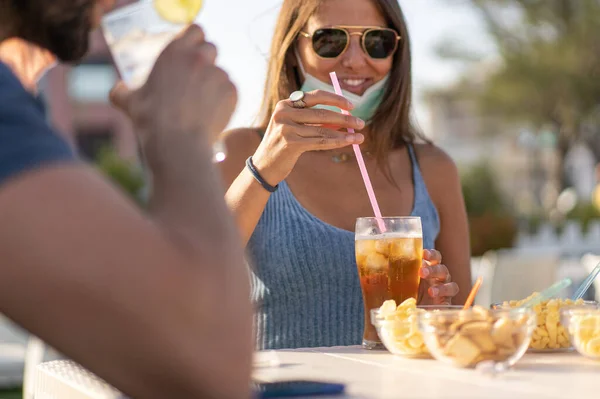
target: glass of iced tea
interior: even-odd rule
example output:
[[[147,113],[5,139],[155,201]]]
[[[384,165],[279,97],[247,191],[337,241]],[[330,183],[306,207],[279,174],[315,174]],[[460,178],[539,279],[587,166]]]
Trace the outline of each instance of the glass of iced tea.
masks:
[[[370,217],[357,219],[355,233],[355,251],[364,305],[364,332],[362,344],[364,348],[370,349],[383,348],[375,328],[370,321],[370,311],[381,306],[385,300],[394,299],[398,304],[411,297],[417,299],[420,281],[419,272],[422,262],[423,248],[421,219],[417,217],[386,217],[378,220]],[[385,233],[381,232],[380,221],[385,225]]]

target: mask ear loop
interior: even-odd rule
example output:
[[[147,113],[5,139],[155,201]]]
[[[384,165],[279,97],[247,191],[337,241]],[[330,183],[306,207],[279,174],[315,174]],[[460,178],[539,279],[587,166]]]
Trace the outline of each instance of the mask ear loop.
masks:
[[[288,52],[288,58],[292,63],[291,65],[293,69],[293,76],[297,85],[298,91],[302,87],[303,83],[306,79],[306,74],[297,49],[297,43],[293,43],[293,55],[289,56]]]
[[[300,55],[299,55],[296,43],[294,43],[293,48],[294,54],[296,58],[297,64],[298,67],[302,75],[301,77],[302,79],[306,79],[306,72],[301,59]]]

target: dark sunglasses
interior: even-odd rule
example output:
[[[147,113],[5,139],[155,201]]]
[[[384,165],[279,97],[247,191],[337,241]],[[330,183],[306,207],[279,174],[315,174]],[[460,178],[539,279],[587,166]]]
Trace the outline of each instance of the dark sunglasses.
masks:
[[[316,30],[311,34],[304,32],[299,33],[306,38],[311,38],[313,49],[318,56],[324,58],[336,58],[343,54],[347,49],[349,45],[351,36],[361,36],[361,46],[364,52],[370,57],[374,59],[384,59],[390,57],[397,49],[398,43],[401,38],[395,30],[387,28],[356,26],[338,26],[334,27],[322,28]],[[348,29],[366,29],[361,32],[349,32]]]

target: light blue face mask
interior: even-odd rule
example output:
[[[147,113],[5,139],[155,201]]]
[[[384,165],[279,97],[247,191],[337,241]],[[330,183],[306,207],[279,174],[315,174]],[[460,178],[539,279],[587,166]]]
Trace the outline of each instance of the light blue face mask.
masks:
[[[343,90],[343,96],[355,106],[351,113],[352,115],[361,119],[368,123],[371,120],[382,101],[386,86],[389,79],[389,74],[381,80],[370,87],[361,95],[359,95]],[[304,78],[304,82],[301,88],[302,91],[307,92],[315,90],[321,90],[336,93],[333,86],[320,80],[306,72],[299,57],[297,57],[299,66]],[[327,109],[337,112],[341,111],[336,107],[319,105],[313,108]]]

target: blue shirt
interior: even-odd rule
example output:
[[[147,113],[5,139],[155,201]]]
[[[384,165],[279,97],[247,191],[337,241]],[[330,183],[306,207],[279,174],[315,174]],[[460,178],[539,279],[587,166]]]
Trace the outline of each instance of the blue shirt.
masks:
[[[362,341],[364,317],[363,302],[355,256],[355,236],[353,232],[340,229],[319,219],[302,206],[284,180],[278,191],[272,194],[247,247],[249,256],[254,266],[251,276],[252,299],[256,307],[255,317],[256,345],[257,349],[275,349],[359,345]],[[414,188],[414,205],[411,215],[421,217],[424,248],[433,248],[440,229],[440,222],[438,212],[429,194],[412,145],[407,145],[412,167]]]
[[[43,105],[31,93],[26,90],[18,79],[5,64],[0,63],[0,189],[5,182],[21,173],[46,166],[54,163],[74,161],[76,156],[68,143],[55,132],[48,124],[45,118]]]

